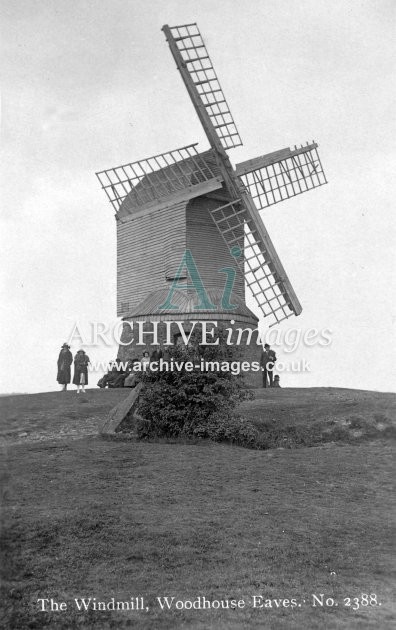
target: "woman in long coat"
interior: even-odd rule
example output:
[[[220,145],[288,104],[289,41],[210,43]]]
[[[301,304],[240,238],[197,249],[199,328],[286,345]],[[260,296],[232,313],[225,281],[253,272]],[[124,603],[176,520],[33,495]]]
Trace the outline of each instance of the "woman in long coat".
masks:
[[[62,385],[62,389],[66,390],[68,385],[71,380],[71,370],[70,366],[73,361],[72,353],[70,351],[70,346],[65,343],[62,346],[58,359],[57,364],[58,371],[57,374],[57,379],[58,383]]]
[[[85,393],[85,387],[88,383],[88,370],[89,358],[83,350],[79,350],[76,355],[74,359],[74,373],[73,382],[77,387],[77,393],[80,393],[80,388],[83,393]]]

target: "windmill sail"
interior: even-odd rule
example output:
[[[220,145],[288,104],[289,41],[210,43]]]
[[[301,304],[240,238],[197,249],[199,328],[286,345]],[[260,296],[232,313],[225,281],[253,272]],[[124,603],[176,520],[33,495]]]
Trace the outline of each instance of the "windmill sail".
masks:
[[[149,214],[158,209],[164,210],[185,201],[205,195],[224,200],[220,206],[211,211],[212,218],[229,249],[237,246],[240,250],[235,259],[245,275],[246,283],[264,316],[269,318],[269,324],[273,325],[293,315],[299,315],[302,310],[301,306],[259,214],[259,210],[327,183],[317,150],[317,144],[313,142],[303,147],[278,151],[239,164],[233,168],[226,150],[241,145],[241,139],[199,29],[195,23],[171,27],[166,25],[162,28],[179,71],[212,149],[198,154],[196,144],[96,173],[98,178],[116,213],[120,230],[128,231],[132,226],[122,224]]]
[[[228,247],[236,244],[234,240],[246,231],[247,247],[245,262],[239,260],[238,264],[243,267],[247,284],[251,290],[264,316],[272,316],[272,325],[294,314],[300,314],[302,309],[268,233],[260,218],[257,205],[251,195],[251,177],[248,173],[258,170],[263,164],[248,166],[245,171],[242,164],[239,172],[234,171],[225,150],[242,144],[216,74],[199,31],[196,24],[174,27],[164,26],[163,29],[172,53],[199,118],[214,152],[225,187],[230,199],[235,200],[225,206],[226,214],[221,214],[221,207],[212,212],[212,217]],[[223,118],[218,118],[220,105],[224,108]],[[233,237],[232,229],[234,225],[238,228]],[[245,244],[240,244],[242,251]]]
[[[128,208],[148,208],[171,196],[175,200],[175,195],[179,195],[179,200],[185,200],[221,188],[221,177],[215,160],[210,150],[203,153],[197,153],[196,143],[142,160],[109,169],[96,173],[101,185],[117,214],[122,207],[124,214],[128,212]]]
[[[165,34],[173,56],[180,71],[185,84],[210,141],[213,138],[213,127],[224,150],[243,145],[212,63],[197,25],[194,23],[185,25],[170,27],[166,24],[162,29]]]
[[[243,184],[250,194],[259,210],[327,183],[318,153],[316,143],[308,144],[292,151],[289,148],[241,163],[236,165],[235,174],[241,178]]]
[[[249,202],[244,204],[241,198],[225,205],[220,206],[211,211],[212,217],[221,235],[232,252],[235,247],[239,248],[240,252],[244,252],[244,256],[235,256],[239,266],[245,275],[246,284],[249,288],[264,317],[268,317],[269,326],[272,326],[293,315],[299,315],[302,311],[301,307],[278,257],[263,223],[252,214]]]

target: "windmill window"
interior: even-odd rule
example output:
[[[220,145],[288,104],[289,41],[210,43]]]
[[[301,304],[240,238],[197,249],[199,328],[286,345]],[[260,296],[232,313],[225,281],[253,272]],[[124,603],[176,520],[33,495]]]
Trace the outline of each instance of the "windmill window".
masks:
[[[165,277],[166,281],[169,282],[178,281],[182,281],[187,279],[187,274],[177,275],[172,275],[166,274]]]

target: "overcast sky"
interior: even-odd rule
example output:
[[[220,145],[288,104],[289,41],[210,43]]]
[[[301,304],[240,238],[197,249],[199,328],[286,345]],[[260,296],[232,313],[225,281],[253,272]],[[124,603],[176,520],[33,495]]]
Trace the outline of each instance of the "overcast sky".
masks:
[[[262,216],[303,308],[303,314],[280,325],[283,334],[289,329],[332,329],[332,342],[328,347],[299,348],[289,358],[310,360],[310,373],[280,375],[283,386],[338,386],[395,392],[395,188],[395,1],[380,0],[175,0],[171,1],[139,0],[3,0],[2,5],[2,255],[3,296],[1,392],[32,392],[56,389],[56,361],[59,349],[77,321],[87,332],[91,321],[116,322],[116,248],[114,215],[95,177],[97,171],[199,141],[201,151],[208,145],[161,31],[161,26],[198,22],[244,144],[228,153],[234,163],[312,139],[317,141],[329,184],[263,211]],[[86,348],[92,359],[113,359],[117,348]]]

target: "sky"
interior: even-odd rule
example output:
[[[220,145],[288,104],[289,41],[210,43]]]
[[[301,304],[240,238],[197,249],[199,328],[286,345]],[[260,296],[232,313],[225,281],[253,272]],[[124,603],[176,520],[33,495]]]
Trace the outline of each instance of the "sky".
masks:
[[[244,144],[229,152],[232,164],[315,139],[329,184],[266,209],[261,215],[304,310],[302,314],[279,325],[278,359],[308,362],[309,371],[281,373],[281,385],[297,387],[328,386],[395,392],[395,347],[396,304],[394,190],[396,155],[395,135],[394,76],[396,3],[392,0],[215,0],[39,0],[3,0],[1,7],[2,39],[1,195],[2,359],[0,393],[56,391],[56,362],[61,344],[68,339],[76,323],[88,337],[91,322],[116,323],[116,240],[114,214],[95,176],[95,172],[197,142],[203,151],[208,144],[160,28],[197,21]],[[285,334],[290,340],[312,329],[330,331],[328,345],[300,343],[293,353],[286,353]],[[85,347],[92,360],[111,360],[117,353],[116,345]],[[77,338],[71,345],[74,352],[82,345]]]

